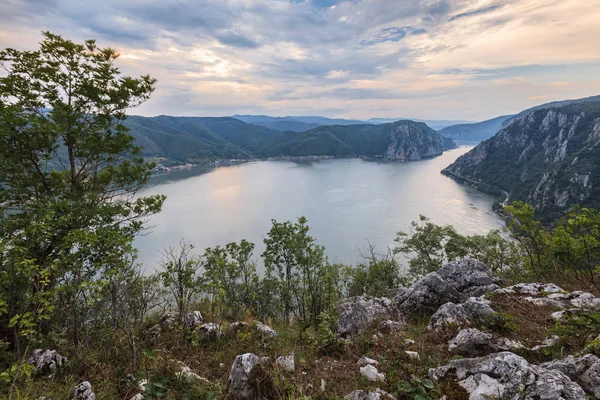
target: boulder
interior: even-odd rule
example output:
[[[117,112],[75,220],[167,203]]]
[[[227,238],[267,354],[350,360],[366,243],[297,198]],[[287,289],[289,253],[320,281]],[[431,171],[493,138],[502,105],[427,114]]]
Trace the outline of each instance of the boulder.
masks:
[[[92,386],[89,381],[84,381],[73,387],[72,391],[71,400],[95,400],[96,398],[95,394],[92,391]]]
[[[259,357],[251,353],[240,355],[237,356],[232,366],[229,377],[228,386],[228,398],[232,400],[245,400],[254,398],[254,392],[253,387],[249,381],[249,376],[253,368],[260,363]]]
[[[501,352],[478,358],[467,358],[453,361],[446,365],[441,367],[430,369],[429,374],[430,378],[436,381],[446,378],[456,379],[458,384],[468,392],[471,400],[485,400],[491,398],[502,400],[514,400],[518,399],[531,400],[549,400],[553,399],[576,400],[582,400],[586,399],[585,393],[579,385],[571,380],[568,376],[560,371],[548,369],[541,366],[531,365],[523,358],[511,352]]]
[[[391,300],[386,298],[368,298],[364,296],[359,296],[346,299],[338,306],[340,312],[340,316],[336,325],[336,330],[338,334],[345,337],[356,334],[363,329],[373,324],[377,319],[382,318],[388,319],[395,314],[393,308]]]
[[[375,366],[375,367],[379,365],[379,362],[373,359],[369,358],[365,356],[363,356],[358,360],[357,364],[360,368],[361,367],[368,365],[372,365]]]
[[[130,398],[129,400],[143,400],[144,398],[142,394],[141,393],[137,393],[137,394]]]
[[[433,314],[426,329],[438,331],[452,325],[456,325],[460,327],[472,325],[482,321],[486,318],[494,314],[494,310],[490,306],[490,302],[482,297],[477,298],[471,297],[466,302],[458,304],[450,302],[443,305]]]
[[[405,351],[405,353],[410,359],[415,360],[419,360],[420,358],[420,356],[418,352],[412,351]]]
[[[458,303],[465,301],[471,297],[479,297],[486,293],[498,289],[491,271],[486,265],[474,259],[466,258],[465,259],[448,263],[437,271],[428,274],[416,282],[409,288],[399,288],[393,302],[401,313],[407,315],[416,315],[434,312],[442,305],[449,302]]]
[[[34,373],[39,374],[48,374],[52,377],[56,375],[57,370],[65,366],[67,362],[67,358],[60,355],[56,350],[42,349],[36,349],[28,359],[27,363],[34,366]]]
[[[189,328],[192,329],[199,325],[203,322],[203,318],[200,312],[201,311],[192,311],[194,312],[187,313],[184,317],[184,325]]]
[[[222,332],[220,327],[221,326],[215,323],[206,323],[201,325],[194,330],[197,332],[200,338],[200,339],[210,341],[218,340],[222,336]]]
[[[578,358],[575,358],[571,355],[562,360],[554,360],[540,365],[541,368],[552,370],[557,370],[563,373],[573,380],[579,383],[583,389],[587,391],[591,395],[600,398],[600,359],[594,355],[588,354]]]
[[[352,392],[348,395],[343,398],[346,400],[395,400],[395,398],[390,394],[378,388],[373,392],[368,392],[361,390],[356,390]]]
[[[273,337],[277,337],[277,332],[267,325],[266,325],[261,322],[256,323],[256,328],[258,332],[265,336]]]
[[[295,370],[295,366],[294,353],[290,353],[289,355],[285,356],[281,356],[276,359],[276,363],[280,368],[289,373],[293,373]]]
[[[523,348],[520,343],[504,338],[496,338],[490,334],[482,332],[477,329],[469,328],[460,331],[449,343],[448,349],[450,353],[464,356],[473,357],[482,356],[500,351],[515,350]]]
[[[573,308],[577,309],[594,310],[600,309],[600,299],[590,293],[581,291],[568,292],[561,288],[553,284],[532,283],[530,284],[521,283],[519,284],[496,290],[493,293],[506,294],[529,295],[523,298],[525,300],[541,306],[548,305],[553,307],[566,309]]]
[[[372,365],[367,365],[359,369],[361,374],[362,375],[366,377],[369,381],[374,382],[384,382],[385,380],[385,374],[378,371],[377,368]]]
[[[549,294],[558,293],[565,293],[566,291],[560,287],[554,284],[536,283],[520,283],[515,285],[504,288],[498,289],[494,293],[507,294],[514,294],[534,296],[545,296]]]
[[[164,329],[169,327],[175,323],[176,322],[176,318],[174,313],[172,312],[167,312],[162,315],[162,316],[159,322],[160,326]]]

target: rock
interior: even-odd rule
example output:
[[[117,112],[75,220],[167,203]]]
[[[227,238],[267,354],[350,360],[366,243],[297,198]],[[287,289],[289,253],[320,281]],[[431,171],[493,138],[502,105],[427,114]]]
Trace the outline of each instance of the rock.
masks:
[[[580,308],[586,310],[596,310],[600,309],[600,301],[597,297],[590,293],[579,291],[575,291],[570,293],[557,293],[551,294],[547,296],[548,299],[557,301],[563,304],[564,307],[569,307]]]
[[[430,330],[440,330],[452,325],[463,326],[472,325],[484,320],[487,317],[494,314],[494,310],[490,307],[490,302],[482,297],[478,298],[471,297],[466,302],[458,304],[450,302],[443,305],[433,314],[427,327]]]
[[[146,385],[148,384],[148,380],[144,379],[140,381],[139,381],[137,386],[139,391],[142,393],[145,393],[146,391]]]
[[[361,367],[368,365],[378,366],[379,364],[379,362],[373,359],[369,358],[365,356],[363,356],[358,360],[357,364],[360,368]]]
[[[368,298],[364,296],[359,296],[346,299],[338,306],[340,312],[340,316],[336,326],[337,333],[344,337],[353,335],[372,324],[379,318],[389,318],[394,315],[392,301],[386,298]]]
[[[409,315],[416,315],[434,312],[442,305],[449,302],[457,303],[465,301],[471,297],[477,297],[497,289],[491,270],[484,264],[474,259],[467,258],[449,263],[438,270],[427,275],[416,282],[409,289],[399,288],[393,302],[402,314]]]
[[[404,341],[404,345],[406,346],[410,346],[415,344],[416,342],[414,340],[410,339],[405,339]]]
[[[96,398],[95,394],[92,391],[92,386],[89,381],[84,381],[77,385],[72,389],[72,393],[71,398],[73,400],[95,400]]]
[[[320,389],[322,393],[323,392],[326,390],[326,383],[324,379],[321,379]]]
[[[478,358],[467,358],[453,361],[445,366],[430,369],[429,375],[432,380],[438,381],[448,376],[456,379],[458,384],[468,392],[471,400],[483,400],[491,398],[502,400],[524,399],[529,400],[543,400],[559,399],[570,400],[585,400],[585,394],[579,385],[574,382],[565,374],[559,371],[552,371],[541,366],[531,365],[523,358],[510,352],[501,352]]]
[[[176,322],[176,318],[174,313],[172,312],[166,312],[161,318],[159,322],[160,326],[164,329],[169,327],[175,323]]]
[[[202,340],[208,340],[212,341],[217,340],[221,337],[222,333],[219,325],[215,323],[206,323],[194,329],[198,334]]]
[[[199,325],[203,322],[203,318],[200,312],[201,311],[194,311],[189,313],[184,316],[184,325],[187,327],[192,329]]]
[[[390,394],[378,388],[377,388],[375,392],[368,392],[361,390],[356,390],[343,398],[349,400],[394,400],[395,398]]]
[[[228,398],[232,400],[241,400],[252,399],[254,396],[254,391],[249,381],[249,375],[253,368],[259,364],[260,360],[255,354],[249,353],[237,356],[232,366],[229,377],[228,394]]]
[[[372,365],[367,365],[359,369],[361,374],[362,375],[366,377],[369,381],[374,382],[384,382],[385,380],[385,374],[378,371],[377,368]]]
[[[557,370],[563,373],[573,380],[579,383],[583,389],[587,391],[591,395],[600,398],[600,359],[594,355],[588,354],[578,358],[575,358],[571,355],[562,360],[554,360],[540,365],[541,368],[552,370]]]
[[[379,329],[385,332],[391,333],[399,331],[403,329],[405,325],[406,324],[404,324],[400,322],[394,321],[387,319],[389,320],[382,321],[380,324]]]
[[[143,400],[144,397],[143,396],[141,393],[139,393],[135,395],[128,400]]]
[[[256,326],[257,331],[262,334],[266,336],[274,337],[277,336],[277,332],[267,325],[264,324],[260,322],[258,322]]]
[[[528,386],[525,395],[525,400],[553,400],[557,399],[572,400],[586,400],[587,396],[581,387],[572,381],[571,379],[561,372],[556,370],[546,370],[541,372],[537,379],[532,385]]]
[[[178,363],[180,367],[180,371],[175,374],[177,377],[183,380],[188,383],[193,383],[199,381],[206,382],[204,383],[209,383],[208,379],[202,377],[195,373],[186,365],[182,362],[178,362]]]
[[[247,322],[241,321],[237,321],[239,322],[235,322],[230,325],[230,330],[233,332],[237,332],[245,330],[249,327],[249,324]]]
[[[560,338],[557,336],[551,336],[553,337],[546,338],[543,342],[542,344],[534,346],[529,350],[533,351],[537,351],[554,346],[555,345],[559,342]]]
[[[559,322],[566,322],[568,318],[572,316],[576,316],[582,313],[584,311],[580,309],[570,308],[572,309],[568,309],[554,312],[551,314],[551,318],[556,321]]]
[[[499,289],[495,291],[495,293],[506,294],[515,294],[535,296],[545,296],[549,294],[558,293],[565,293],[566,291],[554,284],[534,283],[521,283],[515,285],[504,288]]]
[[[412,351],[405,351],[405,354],[411,359],[416,360],[420,359],[420,356],[418,352]]]
[[[292,353],[286,356],[281,356],[276,359],[276,364],[285,371],[289,373],[293,373],[295,370],[295,368],[294,353]]]
[[[56,375],[57,370],[65,366],[68,360],[59,354],[56,350],[40,349],[36,349],[28,359],[27,363],[35,366],[34,373],[39,374],[48,374],[52,377]]]
[[[450,341],[448,349],[450,353],[459,355],[472,357],[481,356],[500,351],[515,350],[524,348],[520,343],[504,338],[496,338],[490,334],[482,332],[477,329],[471,328],[460,330],[455,338]]]

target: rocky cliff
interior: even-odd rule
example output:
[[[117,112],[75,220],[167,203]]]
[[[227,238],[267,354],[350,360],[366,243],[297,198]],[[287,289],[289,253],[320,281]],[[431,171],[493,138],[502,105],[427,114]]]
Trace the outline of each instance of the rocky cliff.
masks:
[[[544,219],[552,219],[570,206],[575,204],[600,208],[600,101],[568,105],[551,109],[535,110],[515,118],[493,137],[483,142],[441,172],[446,175],[466,183],[473,184],[481,190],[494,193],[508,192],[511,201],[522,200],[534,205]]]
[[[411,121],[401,121],[394,124],[389,134],[389,143],[386,151],[384,157],[389,160],[408,161],[412,161],[439,156],[445,150],[456,147],[453,141],[443,137],[423,123],[419,123]]]

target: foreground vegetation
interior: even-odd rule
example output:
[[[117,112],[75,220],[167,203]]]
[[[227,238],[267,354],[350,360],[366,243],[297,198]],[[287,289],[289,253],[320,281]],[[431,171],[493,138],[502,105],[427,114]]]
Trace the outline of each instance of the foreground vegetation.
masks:
[[[65,399],[73,385],[84,379],[93,381],[98,399],[129,398],[136,394],[139,381],[145,379],[145,398],[223,398],[229,369],[236,355],[250,351],[274,357],[294,351],[303,373],[291,375],[278,370],[265,371],[269,398],[340,397],[355,389],[374,387],[356,372],[356,359],[365,354],[378,358],[389,378],[384,389],[406,398],[427,398],[457,390],[451,387],[440,388],[424,378],[427,369],[450,357],[440,335],[425,331],[426,321],[411,321],[409,328],[382,339],[369,330],[349,343],[334,334],[338,301],[347,296],[386,296],[450,261],[469,256],[485,262],[503,282],[551,281],[567,287],[599,291],[597,277],[600,254],[600,214],[592,209],[573,209],[551,227],[541,226],[530,206],[519,202],[505,208],[508,229],[475,236],[462,236],[450,226],[438,226],[424,217],[396,237],[397,246],[381,255],[371,247],[360,265],[346,266],[329,262],[322,247],[311,237],[305,217],[295,222],[274,222],[265,239],[266,250],[261,255],[266,271],[263,277],[257,274],[253,243],[243,241],[198,251],[188,241],[164,250],[162,269],[150,277],[141,273],[131,241],[144,229],[144,218],[159,211],[165,197],[137,197],[137,191],[148,181],[152,165],[144,162],[124,124],[126,110],[147,100],[156,83],[151,77],[125,78],[113,64],[118,55],[112,49],[99,49],[93,41],[79,45],[47,32],[39,50],[31,52],[8,49],[0,53],[0,64],[7,73],[0,80],[0,376],[0,396],[16,399],[45,397]],[[27,359],[36,348],[58,349],[71,362],[52,379],[36,376]],[[221,324],[224,335],[208,341],[186,326],[187,313],[200,310],[205,320]],[[576,330],[598,334],[598,317],[592,314],[551,328],[566,338]],[[254,323],[261,320],[278,330],[277,338],[266,337],[253,329],[227,330],[235,321]],[[489,324],[487,329],[517,330],[511,320],[517,312],[508,308],[499,323]],[[174,322],[158,337],[152,332],[167,309],[174,313]],[[182,375],[180,361],[207,379],[190,381]],[[423,355],[418,360],[409,358],[403,350],[417,350]],[[399,259],[410,259],[408,269],[402,266]]]

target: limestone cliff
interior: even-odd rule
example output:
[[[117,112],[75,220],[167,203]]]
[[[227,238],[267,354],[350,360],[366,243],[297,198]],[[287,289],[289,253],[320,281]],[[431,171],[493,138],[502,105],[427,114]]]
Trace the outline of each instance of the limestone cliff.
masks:
[[[454,142],[443,137],[423,123],[419,123],[411,121],[401,121],[395,123],[389,134],[389,143],[386,151],[384,157],[389,160],[408,161],[412,161],[435,157],[441,155],[444,150],[455,147]]]
[[[446,175],[476,186],[482,190],[490,192],[509,192],[511,201],[522,200],[534,205],[544,218],[551,219],[570,206],[578,205],[600,208],[600,102],[589,102],[550,109],[535,110],[515,118],[493,137],[483,142],[441,172]]]

